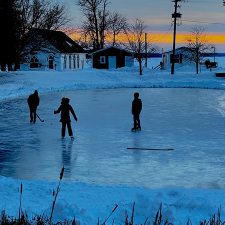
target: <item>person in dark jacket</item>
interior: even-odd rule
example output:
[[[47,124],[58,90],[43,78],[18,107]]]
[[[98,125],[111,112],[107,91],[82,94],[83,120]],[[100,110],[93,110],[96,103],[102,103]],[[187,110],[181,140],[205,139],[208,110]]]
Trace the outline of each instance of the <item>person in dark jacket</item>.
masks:
[[[142,102],[140,98],[139,100],[139,94],[140,93],[136,92],[134,94],[134,100],[132,102],[132,110],[134,125],[132,129],[132,131],[141,130],[140,119],[140,115],[142,108]]]
[[[60,122],[62,123],[61,134],[61,135],[64,139],[65,135],[66,127],[67,126],[69,137],[70,135],[71,139],[75,138],[73,136],[72,126],[71,128],[70,112],[72,114],[75,120],[76,121],[77,121],[77,117],[72,107],[69,103],[70,100],[67,98],[62,98],[60,107],[56,111],[55,109],[54,114],[60,113],[61,111],[61,117]]]
[[[33,123],[31,122],[35,123],[36,121],[36,114],[37,108],[39,104],[40,100],[39,97],[38,92],[36,89],[33,94],[29,95],[28,99],[27,100],[28,106],[29,104],[30,116],[30,122]]]

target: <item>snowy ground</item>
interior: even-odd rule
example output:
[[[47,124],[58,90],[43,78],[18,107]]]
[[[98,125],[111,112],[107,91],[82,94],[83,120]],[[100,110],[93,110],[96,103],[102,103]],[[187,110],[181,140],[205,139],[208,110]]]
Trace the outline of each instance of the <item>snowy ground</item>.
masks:
[[[98,216],[102,222],[109,214],[116,204],[120,205],[111,218],[115,218],[115,224],[121,224],[125,216],[125,210],[131,211],[132,203],[136,201],[136,223],[144,223],[145,219],[154,215],[162,201],[164,216],[176,224],[184,224],[189,217],[195,225],[199,220],[209,218],[221,205],[222,211],[222,217],[225,209],[225,180],[223,175],[224,167],[224,157],[223,150],[225,130],[224,122],[225,112],[224,96],[225,82],[224,78],[216,78],[214,72],[203,69],[197,77],[193,67],[179,68],[174,76],[170,75],[169,71],[145,70],[141,80],[138,74],[138,67],[109,71],[102,71],[87,69],[83,71],[67,72],[34,72],[0,73],[0,121],[0,171],[1,176],[0,181],[0,208],[5,209],[9,215],[17,215],[19,202],[19,191],[20,181],[24,184],[23,201],[23,207],[29,214],[44,213],[49,214],[51,207],[51,192],[56,186],[61,167],[65,164],[65,175],[57,203],[54,220],[75,217],[84,224],[96,224]],[[59,105],[62,96],[68,96],[77,113],[78,123],[73,125],[76,136],[74,143],[68,139],[61,141],[59,132],[60,128],[59,117],[52,113]],[[139,133],[133,133],[129,131],[132,124],[130,112],[133,91],[139,91],[144,105],[142,116],[143,131]],[[41,102],[38,112],[45,119],[45,123],[29,124],[29,120],[26,102],[26,97],[36,89],[40,91]],[[172,152],[135,151],[125,149],[128,147],[134,147],[175,148]],[[224,71],[222,62],[217,70]],[[151,87],[171,87],[166,89]],[[182,87],[193,87],[188,89]]]

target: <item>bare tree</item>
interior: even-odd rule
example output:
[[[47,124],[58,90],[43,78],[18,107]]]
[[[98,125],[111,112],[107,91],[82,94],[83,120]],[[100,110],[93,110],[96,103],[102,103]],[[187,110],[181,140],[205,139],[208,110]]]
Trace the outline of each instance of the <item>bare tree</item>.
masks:
[[[145,37],[145,31],[146,27],[141,19],[136,19],[134,23],[135,24],[131,24],[126,32],[126,34],[128,41],[128,49],[135,53],[135,58],[136,58],[139,64],[139,74],[142,75],[143,71],[142,67],[142,63],[144,59],[143,54],[144,53],[146,48]],[[150,49],[150,44],[149,42],[147,48]]]
[[[18,7],[21,13],[21,20],[23,28],[21,32],[24,34],[32,28],[48,29],[55,30],[61,28],[69,22],[69,19],[67,15],[65,6],[55,2],[53,4],[51,1],[45,0],[17,0],[18,4]]]
[[[99,26],[100,30],[99,28],[100,38],[100,48],[103,48],[105,43],[105,33],[107,29],[108,24],[109,12],[107,9],[107,5],[109,4],[108,0],[103,0],[102,3],[102,13],[100,10],[99,13],[100,22]]]
[[[83,36],[88,37],[93,40],[93,48],[95,49],[99,49],[104,47],[105,39],[105,34],[107,29],[109,16],[109,12],[107,8],[108,4],[110,3],[109,0],[78,0],[77,4],[79,5],[85,17],[85,19],[82,23],[82,30]]]
[[[203,53],[206,53],[210,51],[211,47],[210,43],[209,45],[206,36],[204,32],[204,28],[198,26],[193,28],[187,40],[188,42],[187,46],[188,50],[187,57],[188,55],[189,60],[194,62],[196,66],[196,74],[200,73],[199,72],[199,68],[200,60],[202,56]]]
[[[117,12],[115,12],[111,14],[109,18],[109,28],[108,32],[112,34],[112,45],[115,46],[116,42],[116,37],[121,33],[126,31],[128,27],[127,19],[123,16]]]

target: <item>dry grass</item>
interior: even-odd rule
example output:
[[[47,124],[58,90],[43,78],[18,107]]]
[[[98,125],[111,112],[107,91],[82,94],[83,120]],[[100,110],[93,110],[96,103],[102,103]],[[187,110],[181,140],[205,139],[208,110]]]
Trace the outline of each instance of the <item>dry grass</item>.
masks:
[[[4,210],[3,210],[1,214],[0,221],[0,225],[82,225],[81,223],[74,218],[73,220],[67,220],[55,222],[54,221],[53,223],[51,218],[46,216],[36,216],[31,219],[28,219],[28,215],[24,212],[21,210],[20,218],[15,218],[7,216]],[[172,225],[174,224],[170,222],[165,218],[166,219],[163,218],[162,209],[162,204],[160,204],[160,206],[154,218],[147,218],[140,224],[135,223],[135,203],[133,203],[132,212],[130,216],[126,213],[124,223],[120,225]],[[218,211],[209,218],[199,222],[198,224],[192,224],[191,220],[185,221],[187,222],[184,221],[183,225],[225,225],[225,221],[221,221],[221,211],[219,207]],[[96,224],[97,225],[114,225],[114,219],[109,224],[108,220],[113,214],[118,207],[118,205],[116,205],[110,213],[108,217],[103,221],[105,222],[100,223],[99,218]]]

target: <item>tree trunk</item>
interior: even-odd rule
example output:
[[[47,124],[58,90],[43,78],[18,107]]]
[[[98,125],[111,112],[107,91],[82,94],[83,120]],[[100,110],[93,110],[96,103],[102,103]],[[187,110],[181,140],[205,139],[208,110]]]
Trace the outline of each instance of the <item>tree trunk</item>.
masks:
[[[5,63],[1,63],[1,71],[6,71],[6,64]]]
[[[138,60],[139,64],[139,75],[142,76],[142,61],[140,60]]]
[[[116,39],[116,35],[114,31],[113,34],[113,41],[112,45],[115,46]]]
[[[198,75],[199,70],[198,66],[199,68],[199,51],[197,47],[196,57],[197,58],[196,67],[196,72]]]
[[[8,71],[13,71],[12,66],[12,64],[10,62],[8,65]]]

